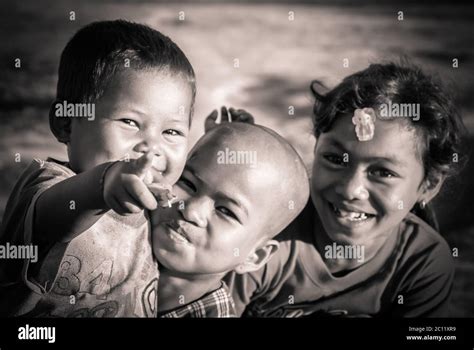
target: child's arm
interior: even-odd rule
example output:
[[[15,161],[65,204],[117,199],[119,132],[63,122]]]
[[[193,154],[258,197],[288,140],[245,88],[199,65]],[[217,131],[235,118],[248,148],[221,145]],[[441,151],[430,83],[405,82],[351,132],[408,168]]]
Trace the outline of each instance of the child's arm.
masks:
[[[145,208],[151,210],[156,208],[157,203],[153,195],[147,187],[144,181],[151,164],[152,155],[146,153],[141,158],[127,162],[122,161],[113,163],[106,163],[67,179],[56,184],[40,195],[36,203],[35,212],[33,239],[36,243],[48,245],[57,242],[68,242],[92,226],[106,212],[111,209],[123,215],[130,213],[136,213]]]

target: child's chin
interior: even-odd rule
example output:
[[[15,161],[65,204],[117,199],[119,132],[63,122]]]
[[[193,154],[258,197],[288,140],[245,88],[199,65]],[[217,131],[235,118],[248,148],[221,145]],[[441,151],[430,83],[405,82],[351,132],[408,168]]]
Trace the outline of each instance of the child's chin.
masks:
[[[160,267],[164,267],[170,271],[179,272],[184,272],[189,269],[187,269],[183,260],[184,260],[182,255],[171,252],[160,250],[162,249],[156,249],[154,254],[156,259],[158,262]]]

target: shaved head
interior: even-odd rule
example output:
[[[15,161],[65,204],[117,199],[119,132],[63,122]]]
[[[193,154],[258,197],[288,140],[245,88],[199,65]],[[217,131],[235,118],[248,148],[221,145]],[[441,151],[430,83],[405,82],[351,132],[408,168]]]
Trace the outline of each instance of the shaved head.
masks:
[[[267,206],[261,218],[265,223],[262,233],[265,238],[271,238],[283,230],[302,210],[306,204],[309,196],[309,182],[307,172],[302,160],[296,151],[285,139],[275,132],[263,126],[236,122],[223,124],[211,130],[200,139],[190,152],[189,161],[206,162],[229,168],[233,173],[237,172],[246,182],[253,189],[257,180],[259,191],[254,193],[261,206]]]

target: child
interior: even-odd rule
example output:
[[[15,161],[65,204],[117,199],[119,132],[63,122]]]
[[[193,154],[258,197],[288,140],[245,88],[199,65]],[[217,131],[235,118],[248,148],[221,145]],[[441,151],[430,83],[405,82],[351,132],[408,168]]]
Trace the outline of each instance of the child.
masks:
[[[444,239],[433,228],[411,212],[423,209],[438,193],[446,177],[455,173],[461,162],[460,142],[464,127],[452,101],[439,84],[416,67],[396,64],[375,64],[362,71],[347,77],[335,88],[323,96],[313,90],[317,99],[314,110],[315,133],[317,138],[312,178],[311,201],[299,217],[279,236],[280,249],[271,261],[262,269],[247,275],[230,274],[226,280],[232,290],[238,314],[242,314],[248,304],[245,315],[291,317],[315,314],[357,316],[418,317],[440,317],[448,315],[448,305],[453,283],[454,267],[450,249]]]
[[[281,136],[266,128],[237,122],[216,127],[201,138],[191,152],[184,171],[175,188],[179,203],[170,208],[156,210],[152,215],[153,231],[153,251],[160,265],[159,315],[163,317],[229,317],[235,315],[233,303],[226,285],[221,279],[231,270],[239,274],[257,271],[278,251],[278,243],[272,238],[292,221],[303,209],[309,197],[309,183],[303,162],[296,152]]]
[[[19,246],[32,244],[39,247],[39,260],[10,260],[1,262],[0,314],[7,315],[78,317],[155,316],[158,270],[152,255],[150,225],[142,209],[155,209],[158,203],[147,185],[159,192],[177,181],[184,167],[187,151],[187,140],[195,94],[194,71],[187,58],[174,42],[157,31],[142,25],[119,20],[91,23],[75,34],[61,54],[56,100],[50,111],[50,127],[57,140],[67,145],[68,163],[52,159],[33,161],[16,184],[7,206],[0,237],[0,241]],[[80,118],[85,110],[89,112],[87,118]]]

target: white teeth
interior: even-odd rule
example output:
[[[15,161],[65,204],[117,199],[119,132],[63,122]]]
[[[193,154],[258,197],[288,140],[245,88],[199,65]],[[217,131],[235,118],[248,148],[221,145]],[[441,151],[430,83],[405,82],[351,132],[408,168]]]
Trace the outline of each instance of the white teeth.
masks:
[[[364,213],[354,212],[350,212],[349,216],[351,219],[355,219],[366,218],[366,214]]]
[[[366,213],[352,212],[347,212],[347,214],[346,215],[342,215],[344,216],[348,219],[353,221],[357,221],[366,219],[368,217],[364,214]]]
[[[343,218],[345,218],[351,221],[360,221],[365,220],[369,217],[364,213],[360,212],[356,212],[346,211],[338,208],[333,205],[334,210],[337,215]]]
[[[349,216],[349,220],[358,221],[367,219],[367,217],[365,213],[350,212]]]

